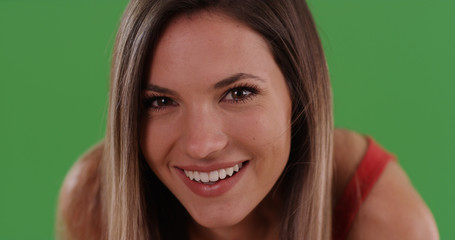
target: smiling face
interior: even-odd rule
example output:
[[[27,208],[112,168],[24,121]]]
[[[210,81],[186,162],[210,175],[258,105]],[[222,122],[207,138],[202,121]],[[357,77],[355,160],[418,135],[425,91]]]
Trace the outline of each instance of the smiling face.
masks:
[[[289,158],[291,135],[291,101],[285,80],[266,43],[261,36],[244,25],[221,14],[204,12],[180,17],[170,23],[159,41],[153,56],[146,89],[144,93],[147,114],[142,135],[141,146],[145,158],[153,171],[178,199],[197,223],[209,228],[227,227],[239,223],[263,200],[272,188],[281,174]]]

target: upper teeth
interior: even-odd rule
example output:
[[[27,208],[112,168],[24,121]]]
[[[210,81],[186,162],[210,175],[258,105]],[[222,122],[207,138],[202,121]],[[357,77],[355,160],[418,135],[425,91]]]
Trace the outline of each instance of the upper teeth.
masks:
[[[237,164],[232,167],[216,170],[208,172],[204,172],[194,171],[184,170],[185,174],[190,180],[199,181],[205,183],[212,182],[216,182],[220,179],[224,179],[229,176],[229,177],[233,175],[234,173],[239,171],[242,167],[243,165],[244,164],[241,163]]]

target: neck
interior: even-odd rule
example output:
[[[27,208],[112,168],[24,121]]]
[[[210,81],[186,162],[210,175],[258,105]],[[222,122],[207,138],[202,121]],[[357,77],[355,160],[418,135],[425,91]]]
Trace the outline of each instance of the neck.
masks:
[[[190,231],[189,239],[194,240],[196,239],[201,240],[211,239],[228,240],[258,239],[271,240],[279,239],[281,212],[279,206],[281,206],[278,199],[273,199],[269,194],[257,207],[240,222],[234,225],[220,228],[207,228],[200,225],[192,219],[189,227]]]

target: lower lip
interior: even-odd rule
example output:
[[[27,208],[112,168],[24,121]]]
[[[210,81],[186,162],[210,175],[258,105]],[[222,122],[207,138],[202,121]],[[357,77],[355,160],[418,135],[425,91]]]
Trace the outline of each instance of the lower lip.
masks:
[[[183,170],[177,169],[178,172],[183,181],[192,192],[200,196],[208,198],[220,196],[229,191],[240,179],[249,165],[248,163],[244,163],[244,166],[235,174],[233,176],[218,180],[215,184],[206,184],[194,181],[189,179],[185,174]]]

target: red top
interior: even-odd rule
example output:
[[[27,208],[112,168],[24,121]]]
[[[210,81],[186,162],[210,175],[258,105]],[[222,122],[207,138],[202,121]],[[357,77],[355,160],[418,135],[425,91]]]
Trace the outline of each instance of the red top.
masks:
[[[396,158],[384,150],[372,139],[368,137],[368,148],[356,171],[351,178],[337,204],[334,209],[333,222],[333,240],[345,240],[351,228],[353,222],[358,212],[360,207],[379,178],[388,162]]]

